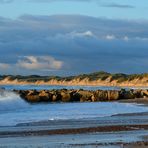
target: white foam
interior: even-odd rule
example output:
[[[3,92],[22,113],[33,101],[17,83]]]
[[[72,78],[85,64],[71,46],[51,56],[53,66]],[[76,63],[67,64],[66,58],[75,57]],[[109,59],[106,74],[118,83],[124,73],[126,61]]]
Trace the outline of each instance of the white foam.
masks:
[[[15,111],[19,109],[23,109],[29,106],[28,105],[28,104],[15,93],[10,91],[2,90],[0,90],[0,113],[3,112],[14,111],[15,109]]]

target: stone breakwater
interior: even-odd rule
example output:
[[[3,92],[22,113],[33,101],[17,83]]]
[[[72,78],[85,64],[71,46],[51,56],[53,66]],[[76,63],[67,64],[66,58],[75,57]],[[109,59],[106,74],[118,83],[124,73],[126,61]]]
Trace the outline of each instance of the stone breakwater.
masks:
[[[90,102],[109,101],[115,101],[117,100],[128,99],[143,98],[148,99],[148,90],[132,90],[134,89],[128,90],[123,89],[119,90],[100,90],[90,91],[81,89],[79,90],[72,90],[62,89],[60,90],[14,90],[15,93],[19,94],[21,98],[22,98],[28,102],[32,103],[43,102]]]

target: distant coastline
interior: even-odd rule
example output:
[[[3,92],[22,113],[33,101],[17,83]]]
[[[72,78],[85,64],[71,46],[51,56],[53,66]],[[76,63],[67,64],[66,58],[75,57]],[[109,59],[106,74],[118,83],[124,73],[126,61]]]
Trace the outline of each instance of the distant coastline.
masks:
[[[148,73],[140,74],[135,74],[129,75],[120,73],[116,74],[113,74],[105,72],[94,72],[96,73],[85,74],[74,76],[63,77],[55,76],[40,76],[36,75],[24,76],[16,75],[18,76],[8,75],[0,76],[0,85],[56,85],[71,86],[75,86],[79,85],[84,86],[108,86],[127,87],[143,87],[148,86]]]

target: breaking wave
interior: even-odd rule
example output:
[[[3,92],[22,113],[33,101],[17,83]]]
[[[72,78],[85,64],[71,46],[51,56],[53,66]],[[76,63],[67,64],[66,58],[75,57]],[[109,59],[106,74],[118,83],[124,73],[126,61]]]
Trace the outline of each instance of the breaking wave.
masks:
[[[10,91],[2,90],[0,90],[0,112],[5,112],[21,109],[23,109],[29,106],[29,104],[19,97],[20,96],[15,93]]]

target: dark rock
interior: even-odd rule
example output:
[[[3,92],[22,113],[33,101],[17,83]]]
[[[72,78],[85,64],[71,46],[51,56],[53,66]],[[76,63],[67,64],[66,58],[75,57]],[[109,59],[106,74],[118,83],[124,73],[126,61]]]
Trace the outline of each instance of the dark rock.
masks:
[[[135,97],[133,90],[127,90],[127,91],[123,89],[120,91],[120,93],[119,98],[122,99],[134,99]]]
[[[88,102],[92,101],[91,97],[93,96],[93,92],[91,91],[84,90],[86,91],[79,90],[81,91],[78,91],[78,92],[81,97],[80,98],[80,102],[81,102],[90,101]]]
[[[76,92],[71,92],[71,100],[74,102],[80,101],[80,99],[82,96],[80,93]]]
[[[95,91],[94,95],[95,101],[108,101],[108,95],[107,91],[100,90],[96,90],[98,91]]]
[[[71,102],[71,96],[69,92],[63,91],[61,93],[61,101],[64,102]]]
[[[141,96],[144,98],[148,98],[148,90],[142,90],[141,92]]]
[[[61,101],[61,94],[59,92],[55,92],[53,93],[52,91],[51,95],[52,93],[52,100],[53,102],[57,102]]]
[[[39,94],[40,101],[44,101],[42,102],[46,101],[49,102],[47,101],[52,101],[52,94],[47,91],[41,91]]]
[[[108,92],[107,90],[108,100],[109,101],[118,100],[119,98],[119,91],[113,90],[109,90]]]
[[[40,98],[39,95],[28,95],[24,98],[29,102],[33,102],[31,103],[40,102]]]
[[[135,98],[142,98],[143,96],[141,92],[141,90],[137,89],[138,90],[133,90],[133,95],[134,93]]]

